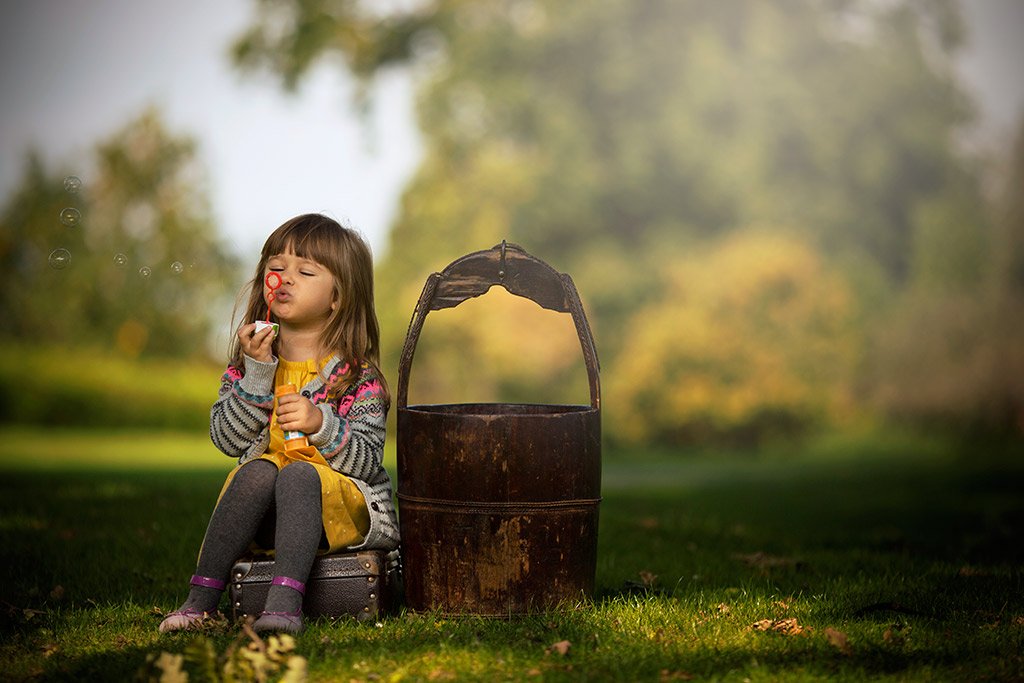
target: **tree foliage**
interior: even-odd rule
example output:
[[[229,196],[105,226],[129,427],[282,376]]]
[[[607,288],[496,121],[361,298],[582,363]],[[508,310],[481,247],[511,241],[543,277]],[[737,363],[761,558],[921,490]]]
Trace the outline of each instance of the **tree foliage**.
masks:
[[[747,445],[767,437],[799,432],[826,419],[840,420],[849,407],[848,387],[856,361],[859,346],[854,296],[842,277],[830,271],[823,257],[796,239],[767,231],[738,233],[662,265],[664,285],[657,299],[627,320],[629,335],[644,342],[627,350],[613,363],[617,371],[606,384],[614,433],[629,442],[684,442],[731,441]]]
[[[970,434],[1009,436],[1024,434],[1024,193],[1024,119],[1007,163],[1008,170],[994,206],[991,231],[983,248],[973,240],[963,243],[968,217],[954,214],[935,218],[947,223],[945,230],[933,230],[930,254],[934,265],[901,296],[896,306],[876,322],[862,382],[868,400],[890,416],[934,427],[966,429]],[[990,267],[982,272],[975,262],[981,258]]]
[[[373,9],[370,3],[268,0],[258,5],[253,24],[235,45],[238,65],[272,70],[291,88],[320,57],[341,56],[350,71],[364,79],[397,63],[411,63],[419,75],[418,118],[425,138],[423,163],[407,188],[381,271],[381,309],[393,364],[418,290],[426,275],[465,253],[509,239],[574,276],[593,320],[610,394],[607,406],[621,436],[678,442],[734,430],[764,432],[804,428],[826,417],[851,380],[849,363],[864,335],[840,336],[846,320],[912,286],[975,287],[982,278],[990,243],[975,171],[955,146],[955,134],[972,115],[971,103],[959,89],[949,59],[964,38],[954,0],[940,2],[844,0],[710,3],[696,0],[563,2],[559,0],[504,0],[484,3],[433,0]],[[526,362],[496,365],[486,349],[502,345],[502,333],[481,316],[441,339],[465,339],[417,366],[423,384],[441,387],[463,366],[475,367],[472,378],[502,398],[513,394]],[[775,278],[801,290],[787,305],[754,293]],[[784,258],[749,235],[760,226],[774,226]],[[712,307],[748,291],[739,321]],[[808,315],[788,330],[772,317],[791,304]],[[679,396],[705,383],[703,409]],[[812,320],[831,315],[836,328],[822,331]],[[703,291],[709,299],[674,298],[681,291]],[[808,371],[805,363],[827,365],[835,359],[834,371]],[[562,384],[570,376],[552,369],[550,384]]]
[[[234,262],[217,238],[192,140],[171,134],[156,111],[147,111],[96,146],[89,173],[47,169],[37,154],[29,154],[21,184],[0,213],[0,268],[16,275],[4,297],[0,297],[0,315],[5,321],[0,336],[23,343],[112,347],[131,357],[143,354],[186,356],[204,353],[212,306],[222,294]],[[61,221],[66,209],[77,211],[77,220]],[[56,250],[66,250],[67,259],[51,258]],[[69,176],[80,180],[80,186],[64,182]]]

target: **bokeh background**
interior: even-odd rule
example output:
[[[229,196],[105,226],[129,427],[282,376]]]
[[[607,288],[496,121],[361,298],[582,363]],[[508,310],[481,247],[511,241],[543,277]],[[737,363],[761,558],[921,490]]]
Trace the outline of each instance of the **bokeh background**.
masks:
[[[777,2],[682,0],[567,2],[556,0],[337,2],[284,0],[160,3],[4,2],[0,46],[0,268],[5,277],[0,303],[0,420],[7,428],[204,429],[233,326],[232,309],[267,234],[293,214],[319,210],[359,226],[374,249],[385,373],[396,384],[398,352],[425,277],[465,253],[512,241],[574,278],[590,317],[602,362],[605,438],[616,451],[756,450],[818,436],[892,429],[924,430],[959,443],[1019,444],[1024,434],[1024,55],[1024,5],[1014,0],[790,0]],[[587,402],[586,380],[579,346],[569,319],[494,290],[487,297],[429,316],[413,372],[412,402],[473,400]]]

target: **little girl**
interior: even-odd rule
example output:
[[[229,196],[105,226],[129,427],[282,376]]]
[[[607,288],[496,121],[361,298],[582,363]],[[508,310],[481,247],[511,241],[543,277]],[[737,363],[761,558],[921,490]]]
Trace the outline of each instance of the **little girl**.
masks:
[[[244,322],[232,346],[230,363],[221,379],[219,397],[211,409],[211,439],[220,450],[240,461],[228,477],[207,528],[187,601],[160,624],[160,632],[196,628],[216,610],[232,565],[251,545],[275,549],[275,575],[262,613],[253,629],[298,632],[303,628],[301,609],[306,581],[317,552],[373,548],[391,550],[398,546],[398,530],[389,477],[382,464],[388,392],[379,367],[379,330],[374,308],[372,262],[369,249],[358,234],[321,215],[307,213],[282,224],[266,241],[254,276]],[[285,449],[284,432],[306,433],[309,446]],[[254,321],[266,315],[280,325],[277,334],[270,326],[257,332]],[[275,399],[275,387],[292,384],[300,391]]]

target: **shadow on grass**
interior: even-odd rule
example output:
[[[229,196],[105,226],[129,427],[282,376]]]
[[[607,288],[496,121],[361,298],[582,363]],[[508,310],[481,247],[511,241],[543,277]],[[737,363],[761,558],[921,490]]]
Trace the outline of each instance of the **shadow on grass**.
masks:
[[[84,471],[55,473],[5,472],[0,483],[0,560],[11,571],[0,585],[0,599],[21,609],[131,601],[144,603],[172,601],[182,590],[194,566],[196,554],[224,475],[217,473]]]
[[[1019,654],[1024,624],[1014,625],[1024,614],[1024,498],[1024,465],[931,459],[854,461],[608,462],[601,511],[596,599],[592,609],[502,623],[442,622],[410,615],[388,619],[379,630],[346,624],[316,625],[300,640],[300,652],[327,673],[366,662],[370,673],[395,670],[399,661],[423,659],[422,678],[460,647],[471,655],[525,662],[523,676],[535,667],[550,678],[610,677],[624,680],[726,675],[730,672],[785,671],[830,679],[837,671],[850,678],[934,671],[949,679],[1012,678],[1024,671]],[[10,472],[0,478],[0,556],[9,577],[0,586],[4,609],[5,657],[21,660],[19,671],[79,680],[128,680],[152,651],[180,651],[183,639],[155,639],[157,618],[138,620],[152,607],[170,610],[181,600],[223,475],[218,473]],[[45,657],[39,653],[50,639],[73,638],[70,626],[121,603],[136,611],[131,627],[108,624],[94,653]],[[755,622],[785,617],[797,619],[808,635],[792,637],[750,631]],[[839,651],[822,634],[833,625],[851,634],[851,653]],[[574,642],[573,653],[563,660],[544,651],[561,638]]]

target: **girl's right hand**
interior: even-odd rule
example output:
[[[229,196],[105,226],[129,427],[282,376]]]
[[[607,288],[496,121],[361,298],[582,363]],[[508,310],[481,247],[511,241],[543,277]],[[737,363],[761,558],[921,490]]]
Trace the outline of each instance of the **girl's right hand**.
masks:
[[[254,335],[256,324],[250,323],[240,327],[237,334],[243,353],[256,361],[267,362],[272,362],[272,354],[273,328],[267,327]]]

